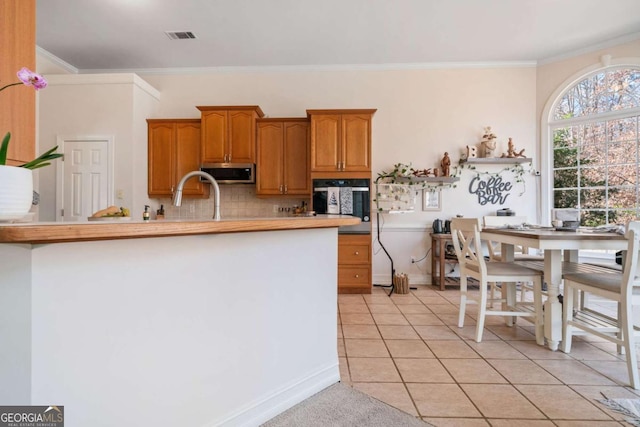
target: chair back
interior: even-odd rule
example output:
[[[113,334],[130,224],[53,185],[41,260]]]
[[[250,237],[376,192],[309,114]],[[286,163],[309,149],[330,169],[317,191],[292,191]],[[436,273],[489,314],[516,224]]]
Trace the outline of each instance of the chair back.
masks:
[[[624,257],[623,278],[621,292],[626,295],[627,301],[631,301],[634,286],[640,286],[640,279],[638,276],[638,260],[640,248],[640,221],[632,221],[627,225],[627,229],[625,236],[628,241],[628,245],[625,258]]]
[[[480,218],[454,218],[451,223],[451,234],[459,264],[461,269],[470,269],[475,270],[486,276],[487,271],[482,251],[480,233]]]

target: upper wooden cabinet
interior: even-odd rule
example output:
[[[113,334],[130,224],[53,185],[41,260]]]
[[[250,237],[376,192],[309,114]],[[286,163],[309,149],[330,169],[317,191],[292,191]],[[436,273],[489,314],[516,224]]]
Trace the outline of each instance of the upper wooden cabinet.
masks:
[[[158,197],[171,197],[180,179],[189,172],[200,169],[200,156],[201,124],[199,119],[148,119],[148,195]],[[196,176],[186,181],[183,191],[183,197],[197,197],[204,198],[209,196],[209,185],[199,181]]]
[[[371,122],[375,109],[365,110],[306,110],[311,124],[311,172],[371,172]]]
[[[202,163],[256,163],[255,149],[255,119],[265,116],[259,106],[197,106],[201,113],[201,154]]]
[[[2,61],[0,61],[0,86],[20,81],[15,74],[24,66],[35,72],[36,67],[35,53],[36,43],[36,0],[21,0],[19,1],[0,1],[0,52],[2,52]],[[35,153],[36,131],[36,96],[34,88],[21,85],[4,90],[0,97],[0,141],[8,131],[12,133],[7,155],[8,165],[19,165],[32,160],[36,157]]]
[[[280,118],[276,119],[257,119],[257,169],[256,194],[261,196],[284,195],[300,195],[307,196],[311,195],[309,167],[309,145],[308,140],[309,120],[304,118]]]

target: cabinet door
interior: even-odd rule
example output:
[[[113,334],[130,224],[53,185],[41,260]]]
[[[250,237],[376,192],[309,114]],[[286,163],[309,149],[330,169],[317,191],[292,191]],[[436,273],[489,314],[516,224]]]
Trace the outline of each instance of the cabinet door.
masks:
[[[189,172],[200,169],[200,159],[201,151],[200,147],[201,135],[201,126],[199,121],[192,122],[178,122],[175,129],[176,151],[175,182],[176,187],[180,179]],[[183,188],[183,195],[203,195],[207,194],[209,184],[201,182],[197,177],[191,177],[185,184]]]
[[[171,122],[148,123],[148,196],[171,196],[174,185],[175,173],[174,166],[175,162],[174,155],[174,151],[175,124]]]
[[[342,117],[342,148],[341,157],[343,164],[343,171],[364,172],[372,170],[370,165],[371,159],[370,147],[371,145],[371,115],[344,114]]]
[[[227,110],[212,111],[203,112],[201,118],[201,150],[203,163],[224,163],[226,160],[226,155],[228,152]]]
[[[36,42],[36,0],[23,0],[19,1],[0,1],[0,52],[2,52],[2,63],[0,67],[0,86],[11,83],[16,82],[16,72],[22,67],[26,67],[32,70],[36,70],[36,63],[34,49]],[[4,138],[5,134],[10,130],[11,136],[7,154],[8,165],[19,165],[32,160],[36,157],[35,153],[36,107],[36,91],[30,88],[17,87],[2,92],[0,99],[0,139]]]
[[[318,114],[311,116],[311,171],[316,172],[337,171],[340,160],[341,117],[339,114]]]
[[[283,123],[279,122],[266,122],[257,124],[257,162],[256,195],[280,195],[283,184],[283,176],[282,178],[284,152],[283,151],[283,137],[284,139]]]
[[[255,150],[255,112],[252,110],[241,110],[235,111],[233,110],[228,112],[228,120],[229,144],[228,161],[236,163],[256,163]]]
[[[304,195],[309,196],[311,193],[310,176],[308,164],[309,164],[309,152],[308,133],[309,127],[308,123],[294,122],[284,124],[284,174],[285,194],[294,195]]]

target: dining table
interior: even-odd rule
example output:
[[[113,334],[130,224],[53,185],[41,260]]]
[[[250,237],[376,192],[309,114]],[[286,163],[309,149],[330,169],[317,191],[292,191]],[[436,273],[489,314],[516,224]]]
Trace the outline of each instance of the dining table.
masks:
[[[484,228],[481,233],[481,239],[486,241],[499,242],[501,246],[502,261],[514,261],[514,245],[542,250],[544,254],[544,281],[547,287],[547,298],[544,304],[544,334],[547,345],[553,351],[557,350],[562,337],[562,304],[559,298],[562,279],[563,262],[578,263],[579,250],[611,250],[618,251],[627,249],[627,241],[624,235],[613,232],[579,228],[571,231],[560,231],[550,227],[541,227],[529,228],[525,227],[511,228],[499,227],[501,228]]]

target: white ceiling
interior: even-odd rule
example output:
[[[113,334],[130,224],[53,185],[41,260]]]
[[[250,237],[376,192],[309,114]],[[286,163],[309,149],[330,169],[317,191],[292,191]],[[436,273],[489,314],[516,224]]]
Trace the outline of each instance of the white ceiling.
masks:
[[[617,42],[640,38],[640,0],[37,0],[37,45],[81,72],[118,71],[137,71],[181,68],[303,66],[411,66],[436,63],[537,62],[553,59]],[[193,31],[197,40],[169,40],[164,31]]]

